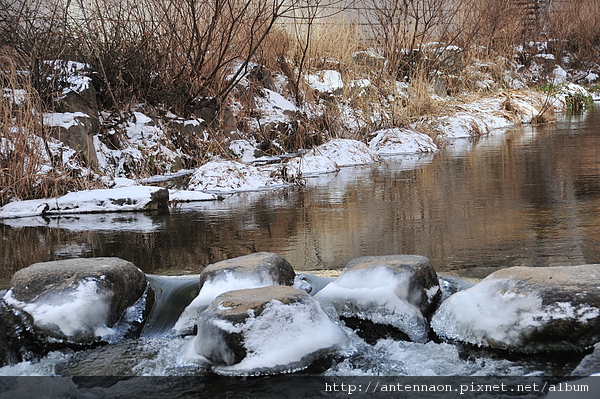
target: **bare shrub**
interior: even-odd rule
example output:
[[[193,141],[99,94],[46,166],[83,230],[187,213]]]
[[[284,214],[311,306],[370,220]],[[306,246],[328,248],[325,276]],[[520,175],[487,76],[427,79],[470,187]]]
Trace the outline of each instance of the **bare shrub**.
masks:
[[[53,79],[53,67],[44,61],[57,59],[65,55],[68,26],[66,8],[71,0],[52,2],[45,0],[0,0],[0,43],[10,48],[18,54],[23,68],[30,73],[30,82],[40,97],[45,101],[51,100],[55,90]]]
[[[136,100],[144,100],[153,105],[166,104],[182,115],[188,114],[199,108],[222,104],[260,50],[265,51],[263,44],[278,18],[287,9],[283,1],[255,0],[187,0],[182,2],[174,0],[96,0],[90,1],[78,0],[75,38],[79,43],[79,55],[101,73],[100,92],[105,107],[121,108]]]
[[[552,7],[548,15],[548,29],[550,37],[556,39],[557,47],[556,52],[560,53],[564,48],[573,54],[580,65],[574,65],[579,67],[583,63],[596,62],[600,56],[600,0],[565,0],[552,5]]]

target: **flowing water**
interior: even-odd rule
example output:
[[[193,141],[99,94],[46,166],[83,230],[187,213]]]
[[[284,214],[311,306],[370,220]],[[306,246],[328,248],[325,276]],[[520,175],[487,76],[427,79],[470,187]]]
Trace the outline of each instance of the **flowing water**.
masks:
[[[342,268],[349,259],[365,255],[414,254],[428,256],[437,272],[478,280],[501,268],[524,265],[537,267],[600,263],[600,110],[598,106],[583,115],[566,116],[554,124],[521,127],[499,131],[480,139],[451,141],[440,154],[389,158],[374,166],[343,168],[339,173],[306,179],[306,185],[272,191],[237,194],[222,201],[185,204],[173,208],[169,214],[82,215],[56,218],[30,218],[4,221],[0,228],[0,257],[4,262],[0,274],[0,289],[7,288],[10,277],[17,270],[34,262],[76,257],[115,256],[129,260],[150,275],[158,304],[144,330],[144,340],[115,345],[120,356],[99,349],[80,357],[75,366],[67,365],[70,355],[58,354],[40,365],[22,364],[3,369],[5,373],[28,373],[32,368],[43,374],[38,368],[60,366],[65,374],[186,374],[185,370],[174,367],[178,356],[176,339],[160,340],[197,291],[197,275],[208,263],[260,251],[280,253],[297,271],[312,272]],[[460,374],[514,375],[546,370],[543,366],[501,359],[491,353],[468,361],[456,346],[431,342],[426,345],[387,340],[370,346],[356,339],[348,357],[328,373],[344,375],[353,374],[439,375]],[[117,365],[101,359],[120,359]]]

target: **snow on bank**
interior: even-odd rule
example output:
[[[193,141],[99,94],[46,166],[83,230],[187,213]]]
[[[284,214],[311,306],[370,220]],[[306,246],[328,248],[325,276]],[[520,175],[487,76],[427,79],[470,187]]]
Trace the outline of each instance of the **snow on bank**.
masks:
[[[339,171],[339,166],[330,158],[326,156],[316,155],[311,156],[303,156],[292,159],[286,165],[284,170],[285,175],[293,178],[297,178],[317,175],[320,174],[331,173]]]
[[[106,135],[115,137],[120,144],[118,149],[111,148],[101,140],[102,135],[98,134],[94,136],[94,144],[97,154],[100,169],[107,175],[113,177],[134,177],[142,174],[145,169],[154,169],[166,171],[174,169],[185,156],[182,151],[170,145],[171,141],[161,124],[141,112],[133,112],[127,121],[120,124],[115,128],[108,131]]]
[[[295,178],[320,174],[336,172],[340,167],[366,165],[378,162],[382,159],[379,154],[360,141],[345,139],[334,139],[309,151],[301,157],[293,159],[284,167],[284,175]]]
[[[258,167],[244,164],[234,161],[219,159],[207,163],[196,169],[192,176],[188,185],[189,190],[210,192],[215,193],[230,193],[242,191],[256,191],[260,190],[284,187],[289,185],[277,170],[271,167]]]
[[[136,187],[126,187],[114,189],[107,189],[87,190],[69,193],[61,197],[11,202],[0,209],[0,219],[47,215],[56,215],[86,213],[144,211],[156,201],[153,197],[158,191],[165,190],[159,187],[138,186]]]
[[[415,154],[435,152],[439,151],[437,146],[431,137],[425,134],[407,129],[397,128],[380,130],[374,133],[375,137],[369,141],[369,148],[381,155]]]
[[[363,143],[359,141],[346,139],[334,139],[313,149],[308,152],[304,157],[319,156],[324,156],[330,158],[340,167],[372,164],[380,161],[381,157],[376,152],[372,150]]]

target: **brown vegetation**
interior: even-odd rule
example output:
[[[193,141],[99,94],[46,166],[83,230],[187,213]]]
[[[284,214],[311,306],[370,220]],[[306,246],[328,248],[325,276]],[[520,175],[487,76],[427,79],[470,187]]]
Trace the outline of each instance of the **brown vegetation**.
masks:
[[[14,196],[22,198],[56,194],[56,186],[47,175],[45,184],[37,173],[40,162],[50,156],[40,121],[42,110],[52,110],[62,82],[45,60],[68,59],[90,64],[100,109],[112,112],[111,124],[117,125],[134,105],[141,104],[154,108],[159,115],[171,111],[184,117],[193,116],[203,119],[214,143],[199,142],[197,138],[180,132],[173,135],[173,142],[190,154],[187,167],[202,163],[207,150],[225,154],[227,135],[220,131],[232,98],[245,105],[237,127],[243,130],[247,120],[253,119],[252,98],[261,88],[260,78],[252,88],[240,90],[239,83],[256,64],[287,76],[287,94],[299,103],[318,103],[325,112],[312,118],[298,114],[294,122],[275,130],[269,127],[253,133],[259,142],[277,138],[287,151],[316,144],[327,136],[363,139],[376,128],[405,125],[423,116],[445,112],[442,103],[432,99],[432,91],[440,95],[502,90],[503,74],[512,61],[517,44],[524,48],[519,61],[527,67],[536,51],[528,48],[528,42],[543,39],[552,44],[550,49],[559,61],[566,50],[573,54],[579,67],[598,61],[600,48],[600,0],[570,0],[550,3],[550,9],[524,12],[524,2],[508,0],[365,0],[356,3],[339,0],[124,0],[66,0],[58,2],[43,0],[0,0],[0,41],[8,48],[2,54],[2,147],[2,203]],[[327,97],[315,95],[302,78],[317,69],[338,69],[345,81],[368,79],[372,84],[367,88],[346,87],[343,93]],[[340,121],[342,105],[352,110],[362,127],[349,133]],[[365,14],[361,21],[338,18],[349,4],[359,3]],[[385,58],[364,61],[354,56],[358,50],[376,49]],[[405,97],[397,94],[396,83],[411,83]],[[481,86],[482,74],[499,83],[494,86]],[[17,104],[13,99],[24,89],[26,100]],[[28,186],[32,195],[22,194]],[[29,141],[28,134],[40,139]]]

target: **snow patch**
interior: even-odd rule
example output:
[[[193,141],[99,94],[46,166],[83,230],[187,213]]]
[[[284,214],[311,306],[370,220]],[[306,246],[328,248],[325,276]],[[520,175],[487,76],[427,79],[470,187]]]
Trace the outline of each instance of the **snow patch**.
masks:
[[[331,70],[324,70],[313,74],[306,75],[306,81],[313,89],[318,91],[322,93],[333,93],[342,89],[343,89],[344,85],[342,77],[339,71]]]
[[[71,113],[67,112],[65,113],[43,113],[43,124],[47,126],[58,127],[62,127],[67,130],[73,126],[78,126],[83,124],[76,118],[90,118],[90,115],[80,112]]]
[[[433,152],[437,152],[438,148],[431,137],[425,134],[406,129],[396,128],[377,131],[374,133],[375,137],[369,142],[370,149],[381,155],[412,154]]]
[[[76,192],[72,192],[57,198],[42,199],[10,202],[0,209],[0,219],[36,216],[45,214],[50,215],[107,212],[119,212],[142,211],[152,202],[152,194],[162,189],[158,187],[136,186],[110,189],[85,190]]]
[[[365,144],[356,140],[344,139],[334,139],[313,149],[308,152],[304,157],[319,156],[324,156],[329,158],[341,167],[371,164],[381,161],[381,156],[371,149]]]
[[[333,173],[339,171],[338,165],[329,157],[320,155],[313,155],[311,156],[307,155],[291,159],[286,165],[284,169],[285,176],[296,178],[327,173]]]
[[[281,176],[269,168],[262,168],[244,164],[235,161],[221,160],[216,160],[209,162],[195,170],[190,180],[188,188],[190,190],[221,193],[229,193],[241,191],[253,191],[283,187],[288,185]]]

